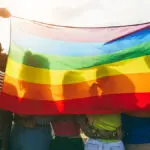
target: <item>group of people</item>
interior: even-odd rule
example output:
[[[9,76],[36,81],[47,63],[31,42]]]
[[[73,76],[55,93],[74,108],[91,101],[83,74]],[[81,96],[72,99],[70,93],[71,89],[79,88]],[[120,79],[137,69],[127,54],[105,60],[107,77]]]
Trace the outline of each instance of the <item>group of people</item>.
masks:
[[[60,115],[56,116],[30,115],[15,114],[1,109],[0,114],[0,150],[150,150],[150,113],[146,112],[130,112],[122,114],[107,114],[103,115],[99,114],[95,115]],[[0,91],[2,88],[4,76],[5,65],[0,67]],[[11,15],[8,10],[4,8],[0,8],[0,16],[6,18]],[[86,140],[80,135],[85,134]]]

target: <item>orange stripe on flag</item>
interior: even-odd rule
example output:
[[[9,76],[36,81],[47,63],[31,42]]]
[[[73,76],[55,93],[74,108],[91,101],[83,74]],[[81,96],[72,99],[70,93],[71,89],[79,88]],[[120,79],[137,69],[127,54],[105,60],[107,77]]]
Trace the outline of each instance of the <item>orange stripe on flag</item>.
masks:
[[[146,92],[150,92],[150,84],[147,84],[147,82],[150,78],[150,73],[143,73],[139,74],[132,74],[120,75],[112,76],[101,78],[96,81],[82,82],[82,83],[63,85],[52,85],[36,84],[17,80],[13,78],[6,75],[5,78],[5,82],[3,88],[3,92],[14,96],[18,95],[18,97],[23,98],[38,100],[54,100],[54,101],[58,100],[62,100],[82,98],[88,97],[105,95],[110,94],[119,94],[118,91],[121,93],[131,93]],[[16,90],[13,89],[16,88]],[[75,92],[76,94],[73,93]]]

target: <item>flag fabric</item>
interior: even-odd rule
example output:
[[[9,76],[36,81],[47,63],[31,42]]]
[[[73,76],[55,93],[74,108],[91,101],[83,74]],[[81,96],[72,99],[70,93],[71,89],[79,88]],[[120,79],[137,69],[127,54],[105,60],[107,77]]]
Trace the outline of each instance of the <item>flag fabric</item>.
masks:
[[[150,28],[150,23],[136,25],[113,27],[104,27],[90,28],[66,27],[46,24],[22,19],[12,18],[11,43],[2,93],[1,94],[0,107],[17,113],[30,114],[94,114],[117,113],[129,111],[150,110]]]

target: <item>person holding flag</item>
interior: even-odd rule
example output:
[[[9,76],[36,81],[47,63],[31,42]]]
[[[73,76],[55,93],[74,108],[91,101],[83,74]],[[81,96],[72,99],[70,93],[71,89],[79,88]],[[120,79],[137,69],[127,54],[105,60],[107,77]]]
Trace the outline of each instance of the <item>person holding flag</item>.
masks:
[[[7,111],[5,111],[1,109],[0,110],[0,150],[6,150],[8,145],[8,141],[11,129],[12,121],[12,113]],[[0,65],[1,63],[0,68],[0,92],[1,92],[3,84],[4,77],[4,73],[3,71],[5,70],[6,62],[1,62],[5,60],[1,59],[0,60]],[[9,18],[11,15],[11,13],[5,8],[0,8],[0,17],[5,18]],[[0,54],[3,58],[4,55],[2,55],[2,47],[0,44]]]

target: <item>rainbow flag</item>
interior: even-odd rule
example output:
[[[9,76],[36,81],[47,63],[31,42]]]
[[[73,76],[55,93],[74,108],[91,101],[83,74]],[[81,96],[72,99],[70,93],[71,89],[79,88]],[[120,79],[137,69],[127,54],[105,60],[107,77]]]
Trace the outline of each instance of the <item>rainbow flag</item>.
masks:
[[[12,18],[12,24],[11,43],[4,82],[3,89],[1,96],[0,107],[17,113],[30,114],[93,114],[116,113],[139,110],[150,110],[150,23],[135,25],[115,27],[83,28],[64,27],[40,23],[22,19]]]

